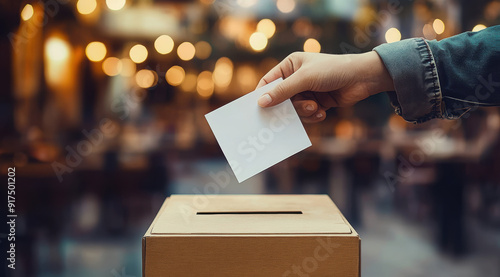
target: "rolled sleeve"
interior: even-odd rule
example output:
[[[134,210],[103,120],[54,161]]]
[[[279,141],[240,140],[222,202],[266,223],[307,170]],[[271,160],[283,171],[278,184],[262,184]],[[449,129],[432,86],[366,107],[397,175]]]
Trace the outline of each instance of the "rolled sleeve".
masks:
[[[421,38],[414,38],[392,43],[383,44],[373,49],[379,54],[394,82],[395,92],[388,92],[389,96],[397,114],[401,116],[407,121],[415,123],[419,123],[427,121],[434,118],[443,118],[442,105],[442,96],[436,64],[430,48],[426,41]]]

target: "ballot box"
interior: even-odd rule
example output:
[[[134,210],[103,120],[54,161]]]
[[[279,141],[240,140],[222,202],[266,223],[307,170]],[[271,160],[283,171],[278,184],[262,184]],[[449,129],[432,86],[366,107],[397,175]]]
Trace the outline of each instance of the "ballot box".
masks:
[[[359,236],[327,195],[173,195],[166,199],[159,212],[144,236],[142,243],[142,251],[143,277],[183,276],[252,276],[336,276],[343,277],[360,276],[360,240]]]

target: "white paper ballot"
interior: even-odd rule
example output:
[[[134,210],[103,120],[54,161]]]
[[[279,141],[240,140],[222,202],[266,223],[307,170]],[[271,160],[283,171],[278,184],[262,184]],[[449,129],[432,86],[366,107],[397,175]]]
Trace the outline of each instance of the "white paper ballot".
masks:
[[[304,149],[312,145],[290,99],[273,107],[262,108],[256,103],[259,97],[283,81],[281,78],[273,82],[243,96],[228,104],[205,115],[208,122],[224,154],[237,179],[240,183],[245,180]]]

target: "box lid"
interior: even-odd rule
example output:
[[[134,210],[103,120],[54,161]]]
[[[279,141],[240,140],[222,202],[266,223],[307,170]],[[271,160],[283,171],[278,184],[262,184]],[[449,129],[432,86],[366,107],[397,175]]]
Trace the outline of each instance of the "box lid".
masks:
[[[325,195],[173,195],[166,201],[165,206],[153,224],[151,231],[151,235],[170,234],[276,234],[352,234],[351,229],[329,196]]]

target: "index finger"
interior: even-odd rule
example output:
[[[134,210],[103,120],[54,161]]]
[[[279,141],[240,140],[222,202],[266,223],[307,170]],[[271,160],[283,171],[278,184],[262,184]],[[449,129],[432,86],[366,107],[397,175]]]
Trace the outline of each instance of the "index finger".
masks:
[[[283,60],[262,77],[258,84],[256,88],[257,89],[265,85],[270,83],[275,80],[281,77],[281,78],[285,79],[291,75],[297,70],[298,70],[299,66],[295,65],[294,64],[293,58],[294,54],[292,53]]]

